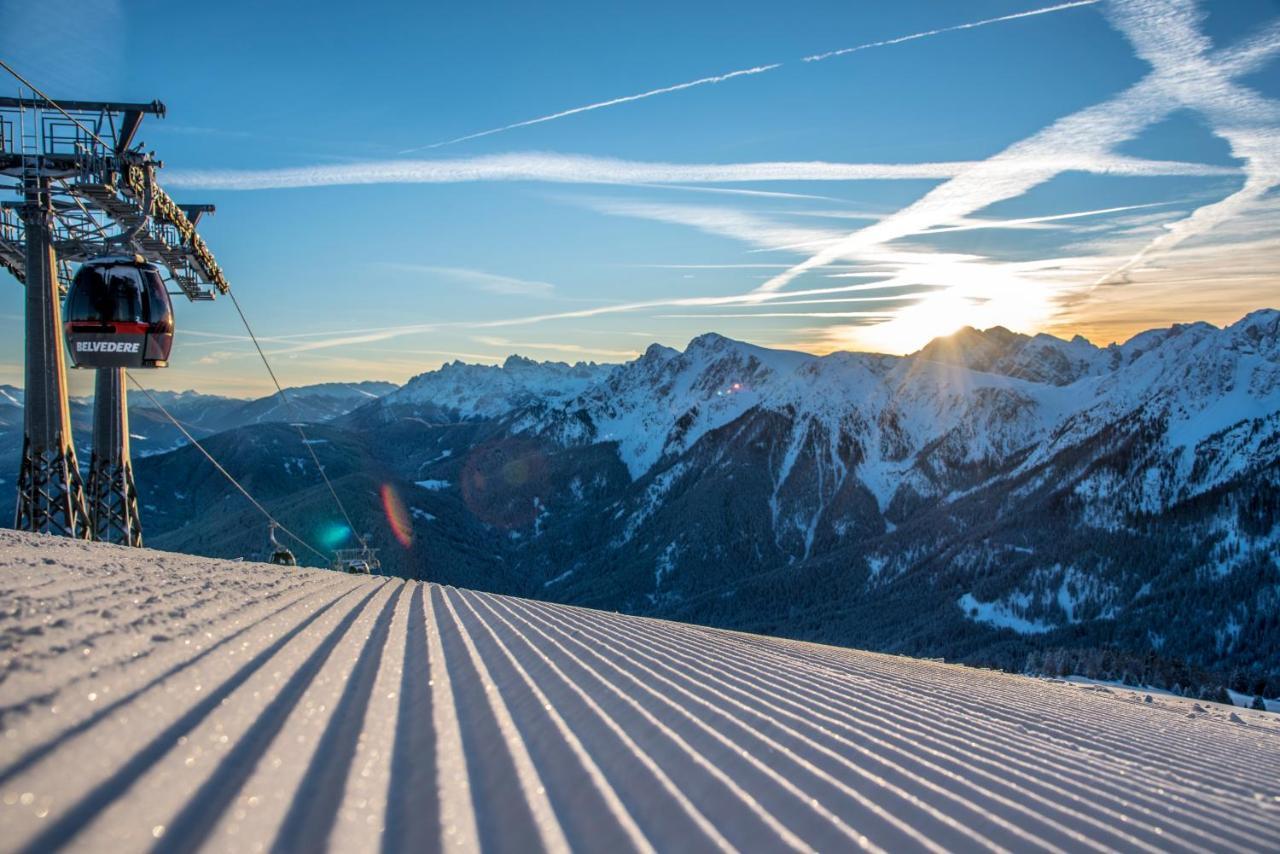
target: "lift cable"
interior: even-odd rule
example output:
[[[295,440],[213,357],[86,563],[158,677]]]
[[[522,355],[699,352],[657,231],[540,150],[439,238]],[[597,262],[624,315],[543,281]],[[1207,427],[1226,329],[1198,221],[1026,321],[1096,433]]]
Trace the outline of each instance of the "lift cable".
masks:
[[[252,496],[242,484],[221,465],[199,441],[158,401],[156,397],[135,378],[131,372],[127,375],[133,383],[169,420],[185,437],[247,500],[273,524],[299,544],[313,553],[326,564],[330,561],[327,556],[278,521],[263,505]]]
[[[244,313],[233,290],[228,289],[227,293],[256,349],[280,396],[285,402],[295,419],[292,425],[297,431],[304,446],[307,450],[352,533],[360,543],[362,549],[368,549],[365,539],[357,530],[348,512],[333,486],[310,441],[307,437],[300,422],[296,408],[279,381]]]

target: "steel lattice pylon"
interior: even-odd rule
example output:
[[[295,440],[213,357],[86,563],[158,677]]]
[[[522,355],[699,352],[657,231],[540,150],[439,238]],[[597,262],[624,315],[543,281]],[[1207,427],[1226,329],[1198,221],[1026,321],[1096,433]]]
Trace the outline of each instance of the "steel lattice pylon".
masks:
[[[211,300],[216,292],[229,293],[229,284],[195,227],[202,214],[214,210],[211,205],[179,205],[155,182],[160,163],[133,142],[144,115],[164,116],[165,108],[159,101],[148,104],[74,101],[53,102],[33,87],[31,97],[0,97],[0,181],[11,178],[22,200],[0,202],[0,266],[26,285],[26,360],[24,414],[25,435],[15,528],[141,546],[141,527],[129,451],[127,407],[123,372],[115,369],[98,370],[94,438],[87,502],[78,468],[69,411],[60,301],[74,264],[111,252],[136,254],[164,268],[170,281],[191,301]]]
[[[70,424],[65,359],[62,344],[61,306],[55,255],[51,243],[53,225],[49,178],[37,177],[24,181],[25,202],[21,211],[27,239],[25,244],[26,302],[25,315],[27,348],[25,378],[24,419],[25,434],[23,456],[20,468],[15,528],[78,538],[90,536],[82,483],[78,469]]]
[[[88,480],[87,504],[93,539],[137,547],[142,547],[142,532],[131,462],[124,369],[97,369],[95,396],[93,449]]]
[[[89,537],[88,517],[84,500],[84,492],[73,449],[69,442],[61,453],[57,448],[33,451],[30,437],[25,442],[18,483],[18,501],[15,523],[15,529],[40,532],[85,539]]]

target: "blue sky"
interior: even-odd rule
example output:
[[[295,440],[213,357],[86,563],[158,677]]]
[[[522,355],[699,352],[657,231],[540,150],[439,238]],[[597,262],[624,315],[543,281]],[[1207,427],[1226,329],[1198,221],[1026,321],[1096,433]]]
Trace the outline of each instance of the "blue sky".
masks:
[[[160,179],[180,201],[213,201],[219,212],[201,226],[286,382],[405,378],[453,359],[496,362],[512,351],[539,358],[621,361],[655,341],[679,347],[706,330],[771,346],[908,352],[964,324],[1081,335],[1103,344],[1152,326],[1195,320],[1227,323],[1254,308],[1277,304],[1280,278],[1280,6],[1265,0],[1061,3],[1012,2],[778,3],[514,4],[274,4],[0,0],[0,55],[55,96],[166,101],[169,117],[146,122],[142,136],[166,163]],[[170,370],[149,373],[154,386],[251,395],[270,389],[229,302],[177,305],[180,337]],[[0,343],[0,383],[21,380],[19,339]],[[0,288],[2,322],[18,331],[22,289]],[[452,142],[562,112],[679,86],[684,87]]]

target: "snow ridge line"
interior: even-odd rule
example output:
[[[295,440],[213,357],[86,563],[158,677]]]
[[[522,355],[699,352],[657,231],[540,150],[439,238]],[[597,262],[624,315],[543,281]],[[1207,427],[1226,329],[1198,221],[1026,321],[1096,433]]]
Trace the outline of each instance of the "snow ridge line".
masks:
[[[1127,769],[1126,777],[1132,779],[1135,773],[1150,779],[1153,788],[1161,789],[1159,797],[1151,800],[1158,805],[1165,799],[1178,800],[1187,805],[1208,799],[1211,803],[1205,803],[1207,827],[1218,830],[1223,810],[1236,811],[1240,797],[1224,797],[1197,784],[1204,778],[1217,773],[1217,768],[1202,767],[1198,778],[1185,777],[1169,768],[1179,758],[1153,753],[1154,762],[1136,761],[1122,757],[1128,742],[1118,739],[1101,760],[1097,749],[1082,749],[1077,742],[1064,737],[1075,733],[1060,733],[1048,726],[1052,721],[1022,711],[1012,702],[999,709],[993,704],[966,701],[964,690],[950,691],[939,689],[923,694],[931,710],[942,713],[957,707],[991,723],[1010,721],[1015,726],[997,729],[972,725],[968,714],[919,719],[922,726],[951,730],[958,727],[968,730],[962,737],[974,744],[996,741],[1009,747],[1008,754],[995,754],[1001,769],[1009,762],[1017,762],[1023,753],[1030,752],[1047,760],[1049,766],[1033,765],[1035,774],[1078,778],[1088,791],[1099,788],[1132,795],[1132,787],[1120,787],[1115,781],[1115,769],[1110,763],[1117,762]],[[901,670],[912,666],[909,659],[860,654],[870,660],[883,659],[899,668],[881,671],[882,679],[866,682],[872,692],[881,684],[891,684],[901,680]],[[1043,746],[1040,740],[1025,737],[1040,732],[1057,745],[1068,745],[1074,760],[1057,771],[1052,763],[1061,760],[1059,748]],[[826,675],[828,679],[812,681],[810,691],[824,691],[832,671],[824,666],[814,675]],[[1194,756],[1198,742],[1173,735],[1177,747],[1186,747],[1186,755]],[[1108,719],[1091,719],[1091,732],[1111,731]],[[1254,752],[1243,747],[1233,761],[1252,762]],[[916,694],[904,699],[910,701],[901,708],[910,709],[919,704],[923,696]],[[992,673],[983,675],[996,682],[1017,677]],[[1093,698],[1073,696],[1070,701],[1088,703]],[[1265,787],[1268,781],[1260,777],[1254,786]],[[1165,717],[1168,712],[1157,710],[1147,714]],[[760,655],[772,656],[767,649],[757,648]],[[710,634],[708,629],[692,629],[694,633]],[[960,673],[973,673],[965,668],[953,668]],[[1090,769],[1099,769],[1097,774],[1085,774]],[[1128,808],[1134,804],[1122,801],[1121,806]],[[1045,685],[1050,691],[1059,686]]]
[[[1247,748],[1247,735],[1227,732],[1223,737],[1230,740],[1243,739],[1239,756],[1232,757],[1239,764],[1230,775],[1217,768],[1204,766],[1195,760],[1200,742],[1190,731],[1174,731],[1167,734],[1181,750],[1175,755],[1140,752],[1148,749],[1146,742],[1136,744],[1124,727],[1113,723],[1114,714],[1091,720],[1091,735],[1101,735],[1108,755],[1118,755],[1135,767],[1154,769],[1173,775],[1176,780],[1205,795],[1204,781],[1214,780],[1224,788],[1222,794],[1238,796],[1273,781],[1275,775]],[[1074,745],[1081,751],[1078,731],[1059,727],[1062,720],[1029,713],[1014,703],[990,706],[967,699],[966,691],[956,689],[972,682],[973,670],[953,666],[940,669],[938,681],[947,683],[936,687],[923,682],[914,687],[944,705],[957,703],[985,718],[1043,731],[1055,742]],[[892,677],[900,679],[904,671],[919,670],[921,665],[907,658],[863,654],[868,663],[882,658],[889,666],[870,670],[874,678]],[[1013,699],[1014,695],[1002,687],[1015,684],[1020,678],[992,672],[982,674],[990,683],[987,687],[1003,699]],[[826,667],[834,667],[838,672],[852,674],[838,657],[816,646],[812,655]],[[1046,691],[1069,690],[1071,702],[1083,705],[1098,704],[1098,700],[1085,693],[1046,683]],[[1139,710],[1135,716],[1166,716],[1167,712]],[[789,648],[798,649],[807,645],[783,640]],[[1240,768],[1256,773],[1241,779]],[[1081,760],[1088,760],[1090,755],[1081,753]],[[1113,704],[1107,703],[1107,709],[1115,711]],[[696,632],[708,632],[704,629],[692,628]]]
[[[77,802],[61,819],[48,827],[21,849],[29,854],[55,849],[67,843],[134,782],[156,764],[179,738],[189,731],[282,648],[338,603],[344,597],[339,597],[310,615],[243,666],[231,677],[209,692],[180,718],[155,737],[129,761]]]
[[[711,745],[719,745],[737,753],[747,766],[826,822],[835,833],[825,837],[828,846],[837,842],[863,844],[869,837],[833,811],[812,792],[802,788],[774,766],[763,762],[754,751],[745,749],[713,724],[658,690],[592,646],[557,627],[556,631],[624,679],[623,683],[656,700],[660,708],[665,707],[694,726],[695,731],[709,737]],[[861,819],[869,822],[873,816],[880,818],[895,828],[902,836],[931,851],[942,852],[945,848],[866,797],[772,737],[696,697],[652,669],[642,668],[646,673],[712,711],[715,724],[728,723],[763,748],[759,754],[780,757],[820,783],[853,799],[867,813]],[[527,611],[527,603],[520,602],[516,607]]]
[[[1004,772],[1019,774],[1018,766],[1034,768],[1036,776],[1067,780],[1075,777],[1080,783],[1074,793],[1055,788],[1055,793],[1077,798],[1082,794],[1102,788],[1122,793],[1121,789],[1113,785],[1108,774],[1087,775],[1071,772],[1068,776],[1040,766],[1029,766],[1019,761],[1019,755],[1028,750],[1037,752],[1047,760],[1060,759],[1038,748],[1034,741],[1001,736],[999,730],[989,730],[973,726],[966,728],[957,727],[939,718],[913,714],[911,709],[921,704],[919,696],[879,699],[872,688],[857,695],[857,704],[871,703],[884,715],[885,726],[890,725],[890,715],[916,721],[921,727],[914,729],[900,727],[911,745],[918,747],[922,741],[936,742],[973,760]],[[814,679],[809,684],[789,679],[779,669],[777,679],[795,686],[798,695],[814,697],[831,696],[831,703],[847,703],[841,708],[816,699],[819,706],[837,713],[853,713],[858,705],[847,704],[849,698],[830,691],[822,684],[831,677],[831,672],[810,668],[815,676],[825,676],[826,680]],[[1008,746],[1009,753],[994,753],[981,746],[973,748],[988,753],[989,757],[964,749],[964,744],[978,744],[973,740],[980,737]],[[956,733],[959,738],[940,742],[926,727],[939,731]],[[858,718],[857,727],[877,727],[876,718]],[[1027,785],[1036,786],[1044,783],[1029,774],[1023,777]],[[946,711],[945,705],[925,701],[931,711]],[[970,765],[966,770],[971,773],[981,773],[981,769]],[[1136,805],[1122,800],[1120,806],[1130,808]],[[1167,780],[1158,780],[1159,785],[1166,787],[1170,785]],[[766,651],[760,650],[765,658],[774,658]],[[981,708],[974,708],[975,713],[981,713]],[[1083,816],[1073,815],[1075,821]],[[792,663],[789,669],[796,669]]]
[[[1140,692],[1069,686],[962,667],[787,641],[424,584],[57,542],[0,531],[0,613],[6,614],[4,667],[33,703],[10,710],[0,732],[0,847],[22,852],[65,846],[111,849],[438,850],[831,850],[1019,851],[1280,849],[1280,721],[1270,714],[1210,706],[1189,716],[1193,702],[1162,696],[1143,704]],[[91,655],[74,645],[92,636]],[[56,625],[56,634],[27,631]]]
[[[893,811],[871,801],[859,789],[869,785],[890,793],[924,812],[943,829],[950,831],[966,844],[993,850],[1007,850],[976,830],[966,826],[885,777],[870,772],[833,750],[774,718],[759,713],[708,682],[701,684],[709,698],[683,685],[676,668],[666,668],[671,676],[640,662],[644,655],[639,648],[626,640],[610,644],[605,636],[595,635],[595,639],[605,641],[600,648],[609,650],[633,667],[724,720],[749,737],[758,740],[765,749],[795,765],[800,773],[807,773],[853,801],[869,813],[930,850],[950,850],[947,846],[955,846],[957,840],[934,840],[917,827],[901,821]],[[820,764],[818,758],[809,759],[802,751],[819,753],[845,767],[853,776],[867,782],[858,787],[843,782]],[[758,718],[754,725],[728,712],[726,708]],[[546,623],[562,625],[561,621],[544,613],[540,618]],[[786,747],[781,738],[800,743],[796,748]],[[868,819],[863,817],[863,833],[870,833]],[[936,794],[946,794],[940,787],[929,785]],[[621,671],[640,682],[640,678],[619,667]],[[778,731],[778,736],[769,735],[764,728]],[[1036,839],[1043,848],[1058,850]],[[918,777],[909,782],[920,784],[926,783]]]
[[[460,717],[467,717],[465,709],[460,709],[455,695],[439,628],[439,613],[436,607],[435,585],[424,586],[431,601],[427,631],[430,680],[433,728],[436,734],[437,746],[436,784],[439,795],[440,837],[437,845],[440,850],[454,848],[470,851],[480,847],[480,836],[476,813],[478,809],[473,806],[472,778],[462,737]]]
[[[334,713],[358,675],[356,667],[388,605],[394,610],[393,595],[404,586],[392,580],[381,585],[373,599],[361,606],[353,622],[345,628],[328,654],[321,670],[310,680],[261,755],[244,770],[236,794],[205,838],[235,839],[251,828],[264,835],[262,849],[280,844],[280,828],[297,799],[313,799],[333,782],[308,776],[315,762],[327,758],[317,750],[332,727],[341,725]],[[268,714],[270,702],[279,697],[300,665],[322,648],[324,642],[338,633],[341,623],[334,619],[281,654],[273,666],[270,679],[247,685],[227,704],[232,707],[191,735],[190,740],[198,744],[207,739],[219,741],[226,737],[227,748],[218,752],[221,756],[204,765],[209,769],[174,800],[159,794],[156,799],[167,801],[152,820],[168,828],[172,817],[188,804],[199,786],[208,782],[234,753]],[[314,823],[326,829],[334,819],[333,810],[321,812],[317,807]]]
[[[917,777],[910,771],[846,737],[840,735],[825,727],[813,726],[817,733],[834,741],[842,748],[850,749],[876,764],[880,764],[914,780],[944,799],[951,799],[973,813],[981,821],[986,821],[1018,838],[1017,842],[1038,844],[1051,850],[1063,850],[1043,839],[1038,838],[1000,818],[986,813],[975,803],[957,793],[949,792],[939,785],[921,777]],[[675,674],[697,674],[708,677],[708,684],[716,683],[742,697],[777,697],[764,680],[733,679],[743,684],[745,690],[729,685],[727,680],[717,677],[716,672],[695,664],[690,667],[668,668]],[[674,657],[666,660],[694,661],[692,657],[675,651],[670,647],[658,647],[641,639],[638,632],[634,642],[656,653],[647,657],[650,661],[661,662],[662,648],[671,650]],[[1005,806],[1019,810],[1034,821],[1037,817],[1033,812],[1010,800],[975,787],[979,796],[989,796]],[[722,674],[734,668],[728,656],[704,656],[705,660]],[[764,708],[805,725],[804,718],[778,704],[762,702]],[[1068,843],[1080,844],[1084,841],[1082,837],[1055,823],[1054,829],[1065,835]],[[967,785],[963,777],[947,772],[935,764],[931,769],[946,774],[951,781]],[[813,713],[813,717],[832,723],[839,723],[834,718]],[[841,762],[847,764],[849,760],[838,754],[831,754]],[[886,742],[877,740],[877,746],[895,749]],[[799,707],[799,704],[784,700],[786,704]],[[764,716],[760,710],[753,710],[754,715]],[[916,759],[919,764],[931,764],[922,759]],[[864,730],[854,732],[867,738]]]
[[[311,681],[322,668],[343,636],[373,599],[391,582],[381,583],[355,606],[295,670],[248,730],[222,760],[212,774],[188,801],[167,826],[155,850],[179,852],[195,850],[235,798],[241,787],[255,767],[254,759],[262,755],[275,736],[286,723],[290,712],[301,698]],[[391,610],[387,607],[378,619],[389,619]]]
[[[607,711],[555,661],[542,651],[495,609],[485,597],[466,594],[470,605],[471,597],[516,638],[521,641],[521,648],[527,648],[536,662],[540,663],[556,676],[558,681],[547,680],[542,684],[550,690],[561,684],[583,703],[591,715],[625,746],[630,757],[642,765],[681,811],[691,820],[696,830],[701,832],[717,850],[728,852],[735,850],[702,812],[698,810],[669,776],[620,724],[616,717]],[[671,843],[691,844],[696,837],[689,835],[685,828],[674,828],[676,835],[671,838]],[[671,830],[674,823],[672,816],[668,812],[655,827],[664,830]],[[636,802],[637,812],[653,803],[650,797]],[[621,779],[624,786],[629,776]]]
[[[199,651],[193,656],[181,660],[127,693],[63,730],[53,738],[31,748],[6,767],[0,770],[0,787],[72,739],[87,731],[119,710],[126,707],[147,692],[154,689],[181,672],[197,665],[202,660],[230,645],[241,636],[279,616],[309,598],[327,592],[327,588],[308,590],[304,589],[303,594],[287,602],[280,607],[237,629],[214,644]],[[1,722],[7,709],[0,712]]]
[[[392,797],[387,801],[382,846],[384,851],[427,850],[441,844],[433,835],[440,822],[439,798],[435,793],[437,765],[436,741],[427,722],[434,721],[431,669],[428,652],[427,627],[424,600],[426,585],[414,583],[404,639],[398,639],[402,647],[402,657],[394,737],[388,772],[389,788],[419,793],[415,798]]]
[[[511,712],[489,669],[465,626],[459,617],[446,591],[436,587],[440,592],[436,599],[448,613],[471,663],[483,686],[487,701],[505,745],[543,848],[552,851],[570,850],[562,827],[547,794],[547,787],[529,755],[529,749],[516,725]]]
[[[606,678],[550,635],[524,620],[527,626],[552,646],[567,660],[572,662],[608,691],[625,702],[643,721],[658,730],[662,736],[677,744],[685,755],[721,784],[770,830],[777,835],[779,841],[788,848],[798,851],[811,851],[801,838],[741,786],[715,762],[696,749],[684,738],[619,686]],[[496,604],[513,617],[520,619],[508,602],[493,599]],[[763,838],[757,835],[754,839],[760,844]],[[733,828],[723,827],[724,832]]]
[[[395,789],[388,785],[395,748],[395,739],[402,722],[399,693],[405,669],[406,644],[414,596],[423,585],[405,582],[401,585],[368,702],[361,724],[351,766],[347,773],[340,804],[336,806],[333,827],[323,847],[335,851],[373,850],[368,834],[375,830],[382,833],[384,848],[393,837],[387,834],[391,805],[402,799],[391,796]],[[412,791],[420,793],[414,804],[428,815],[434,815],[432,788],[429,784]],[[423,843],[414,847],[405,845],[387,850],[421,850],[427,846]],[[426,754],[428,771],[434,771],[429,750]],[[411,709],[404,720],[412,720],[415,714]],[[421,761],[421,757],[409,754],[410,761]]]
[[[585,774],[586,780],[579,790],[583,795],[594,792],[598,794],[605,813],[615,821],[620,831],[617,841],[601,838],[611,828],[601,827],[593,809],[572,810],[562,807],[557,811],[567,832],[574,830],[573,824],[581,822],[586,826],[575,835],[578,846],[610,848],[615,844],[652,854],[654,847],[640,830],[634,819],[583,744],[530,674],[520,663],[493,628],[483,621],[470,603],[455,590],[445,596],[451,600],[456,598],[471,616],[485,631],[493,646],[501,652],[510,667],[544,710],[554,729],[558,744],[567,745],[581,773],[571,773],[572,763],[547,761],[545,766],[550,775],[565,778],[562,787],[567,790]],[[542,740],[527,736],[526,741],[531,750],[537,750]],[[552,784],[547,790],[554,794],[557,786]]]
[[[1065,774],[1020,760],[1021,752],[1037,749],[1031,744],[1024,744],[990,733],[991,739],[1010,748],[1008,753],[998,753],[979,745],[971,749],[964,745],[977,745],[974,739],[980,735],[976,727],[967,731],[933,719],[913,715],[890,702],[860,693],[861,703],[871,705],[885,717],[870,715],[856,717],[850,713],[856,706],[850,704],[842,708],[833,701],[821,700],[822,692],[809,690],[803,682],[794,684],[797,697],[812,697],[816,706],[832,714],[815,713],[816,717],[863,734],[870,730],[885,733],[889,738],[947,762],[948,755],[933,745],[938,745],[974,764],[955,763],[963,773],[979,776],[997,786],[1013,787],[1009,776],[1017,777],[1021,789],[1013,789],[1021,796],[1035,801],[1049,812],[1062,812],[1067,819],[1086,822],[1101,828],[1111,827],[1091,816],[1081,814],[1062,806],[1062,802],[1082,801],[1084,796],[1102,789],[1124,796],[1124,792],[1105,775]],[[1169,814],[1167,804],[1155,800],[1153,807],[1166,812],[1160,820],[1185,827],[1184,823]],[[895,716],[901,719],[910,716],[920,727],[904,726],[892,720]],[[959,738],[943,740],[934,737],[933,732],[957,734]],[[1114,821],[1124,814],[1107,809],[1103,816]],[[1194,809],[1195,804],[1166,791],[1167,795]],[[1039,788],[1062,799],[1056,802],[1038,791]],[[1119,806],[1125,808],[1139,806],[1122,799]],[[1067,789],[1043,778],[1064,781]],[[1154,811],[1151,807],[1140,806],[1142,812],[1149,815]],[[1134,800],[1149,800],[1139,793]],[[1209,829],[1215,828],[1217,824],[1205,824]]]
[[[408,586],[403,585],[387,601],[379,614],[373,630],[364,643],[341,697],[315,750],[298,790],[304,795],[293,800],[282,822],[272,852],[319,851],[327,841],[337,818],[348,776],[353,764],[377,674],[389,633],[392,614]]]
[[[1038,816],[1019,803],[973,784],[962,776],[945,770],[921,757],[913,760],[948,774],[953,781],[963,786],[975,789],[979,795],[994,799],[1002,806],[1023,814],[1021,821],[1043,821],[1065,837],[1063,844],[1078,846],[1082,844],[1097,845],[1064,825],[1045,816]],[[1110,823],[1062,807],[1033,791],[1038,781],[1024,775],[1024,788],[1017,793],[1037,801],[1049,812],[1062,811],[1066,820],[1087,822],[1104,834],[1114,834],[1114,828],[1129,820],[1122,811],[1109,810],[1105,817]],[[907,751],[869,734],[871,730],[886,731],[872,719],[859,720],[856,728],[831,716],[806,709],[807,713],[815,719],[839,726],[852,734],[875,742],[877,748],[898,754],[912,761]],[[698,673],[710,683],[726,684],[725,673],[735,669],[727,656],[717,657],[703,656],[716,670],[696,665],[672,670],[681,675]],[[875,763],[895,765],[884,756],[853,742],[848,738],[822,727],[814,727],[844,747],[853,749]],[[980,820],[992,821],[1021,838],[1022,843],[1030,841],[1042,846],[1049,846],[1048,840],[1027,839],[1023,830],[1011,826],[997,816],[985,814],[974,804],[966,802],[966,806],[978,813]],[[731,677],[751,690],[732,688],[735,692],[744,697],[778,696],[761,680],[753,681]],[[1154,850],[1151,845],[1130,836],[1117,834],[1115,844]],[[804,718],[773,703],[761,703],[769,712],[777,712],[797,721],[804,722]],[[973,766],[967,766],[963,772],[984,777],[999,786],[1002,782],[995,775]],[[650,649],[666,649],[683,661],[692,661],[693,657],[673,651],[672,646],[645,644]],[[945,798],[958,797],[922,779],[923,784]],[[1077,798],[1088,790],[1082,789],[1073,793],[1058,791],[1058,795],[1067,795],[1066,801]],[[955,752],[964,752],[961,741],[946,746]],[[798,703],[781,698],[784,703],[802,708]],[[1201,833],[1211,841],[1217,836],[1213,833]],[[928,754],[928,750],[915,743],[916,749]],[[1178,839],[1174,836],[1162,834],[1164,839]],[[1001,758],[1005,761],[1012,761],[1012,755]],[[1180,824],[1175,820],[1164,819],[1168,823]],[[925,733],[918,733],[916,737],[925,738]],[[1018,844],[1018,840],[1011,840],[1010,844]],[[1120,804],[1131,808],[1133,804]],[[650,660],[661,660],[651,656]],[[602,626],[601,631],[609,631]]]
[[[1120,779],[1133,779],[1135,769],[1142,776],[1151,776],[1151,795],[1141,792],[1135,794],[1131,787],[1125,788],[1114,782],[1117,770],[1111,761],[1105,761],[1075,748],[1069,753],[1041,748],[1028,738],[1025,744],[1003,738],[999,731],[974,727],[958,740],[944,745],[948,751],[961,750],[964,745],[981,746],[984,741],[1001,739],[1010,746],[1008,753],[993,754],[992,768],[1003,769],[1010,763],[1016,764],[1022,751],[1038,749],[1046,761],[1033,767],[1034,774],[1062,779],[1067,777],[1054,769],[1063,768],[1067,775],[1075,776],[1075,769],[1083,762],[1098,768],[1101,773],[1080,778],[1081,785],[1065,801],[1075,799],[1093,811],[1102,806],[1091,793],[1098,787],[1115,792],[1119,797],[1114,809],[1103,809],[1103,817],[1110,822],[1120,822],[1125,811],[1137,809],[1146,812],[1152,809],[1168,814],[1171,808],[1166,800],[1178,800],[1181,804],[1175,804],[1182,819],[1191,818],[1199,827],[1197,833],[1213,839],[1221,834],[1223,814],[1239,813],[1244,807],[1239,797],[1231,799],[1229,804],[1216,803],[1215,794],[1180,786],[1167,778],[1142,774],[1148,766],[1125,762],[1131,770],[1119,769]],[[651,634],[661,634],[668,639],[687,637],[693,645],[713,646],[717,638],[727,644],[749,640],[750,655],[737,655],[739,661],[752,661],[762,653],[777,660],[778,654],[769,652],[767,646],[798,645],[793,642],[778,642],[727,632],[649,620],[607,618],[586,609],[532,605],[532,607],[553,607],[560,614],[572,612],[577,624],[593,620],[615,626],[647,626]],[[1011,683],[1025,683],[1025,679],[955,667],[940,668],[936,665],[912,662],[908,659],[864,653],[849,653],[863,659],[919,668],[928,667],[968,675],[968,691],[972,692],[974,680],[989,679]],[[952,693],[952,709],[940,703],[935,707],[939,714],[931,719],[920,716],[919,721],[924,730],[915,736],[922,738],[929,728],[950,727],[954,721],[968,722],[968,715],[954,715],[954,705],[965,696],[965,690],[958,689]],[[882,705],[886,719],[911,715],[920,698],[917,694],[895,699],[902,706]],[[828,669],[813,674],[816,678],[809,680],[810,691],[826,691],[836,673]],[[1245,825],[1270,835],[1274,834],[1274,821],[1270,826],[1254,812],[1240,817]],[[771,679],[786,680],[788,672],[796,670],[796,661],[778,660],[780,666],[769,672]],[[879,690],[901,681],[901,674],[886,673],[886,678],[865,684]],[[966,706],[976,719],[991,718],[991,713],[984,704],[973,703]],[[1256,836],[1247,835],[1241,844],[1257,844]],[[1262,789],[1276,786],[1273,782],[1259,784]],[[1004,709],[1013,710],[1019,707],[1010,702]],[[830,649],[830,656],[840,656],[840,651]],[[1033,787],[1034,778],[1027,778],[1027,784]],[[1186,792],[1185,798],[1178,795],[1179,788]],[[1158,763],[1150,766],[1153,770],[1161,768]],[[1175,820],[1173,824],[1185,826],[1184,822]],[[859,703],[866,694],[859,692]],[[1203,809],[1203,818],[1195,815]],[[1147,801],[1147,806],[1133,801]],[[1240,831],[1231,829],[1232,834],[1238,835]],[[1205,803],[1207,793],[1212,800]],[[1169,821],[1161,816],[1162,823]]]

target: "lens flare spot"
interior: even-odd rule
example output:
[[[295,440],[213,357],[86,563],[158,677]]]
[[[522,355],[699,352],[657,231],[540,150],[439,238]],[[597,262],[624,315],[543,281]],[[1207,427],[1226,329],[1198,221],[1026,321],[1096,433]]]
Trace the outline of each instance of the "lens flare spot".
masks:
[[[503,476],[508,487],[517,487],[521,486],[527,482],[530,476],[530,468],[529,461],[523,458],[519,458],[506,463],[502,469]]]
[[[409,548],[413,541],[413,531],[411,521],[404,504],[394,486],[389,484],[383,484],[380,491],[385,515],[392,532],[397,541],[405,548]]]
[[[349,528],[344,524],[336,522],[325,525],[317,534],[322,547],[329,550],[335,549],[347,541],[351,533]]]

